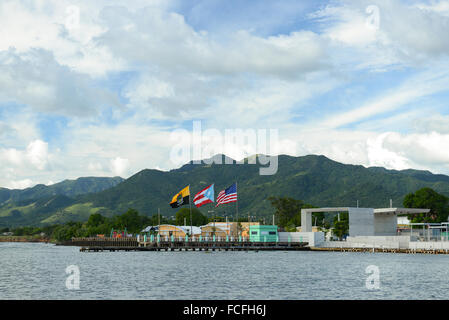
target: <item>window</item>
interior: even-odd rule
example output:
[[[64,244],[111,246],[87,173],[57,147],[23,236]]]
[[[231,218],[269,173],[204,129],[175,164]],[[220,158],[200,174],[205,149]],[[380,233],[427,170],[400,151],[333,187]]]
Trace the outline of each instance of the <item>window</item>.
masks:
[[[259,233],[256,231],[252,231],[251,233],[252,235],[256,235]]]
[[[276,232],[275,231],[271,231],[270,230],[269,235],[276,235]]]

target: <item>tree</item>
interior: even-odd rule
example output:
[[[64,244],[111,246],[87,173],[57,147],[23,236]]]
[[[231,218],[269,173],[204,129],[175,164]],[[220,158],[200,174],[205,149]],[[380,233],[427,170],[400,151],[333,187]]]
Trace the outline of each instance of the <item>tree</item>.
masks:
[[[430,188],[423,188],[413,193],[407,194],[404,199],[403,203],[404,207],[409,208],[425,208],[430,209],[430,213],[427,214],[415,215],[412,220],[414,222],[440,222],[447,221],[449,213],[449,198],[443,195],[438,193]]]
[[[272,206],[276,209],[275,214],[276,219],[278,226],[291,229],[293,226],[297,226],[301,225],[301,208],[312,208],[312,206],[304,203],[302,200],[297,200],[292,198],[286,197],[269,197],[268,199],[271,203]]]
[[[90,215],[88,220],[87,222],[87,226],[92,227],[97,227],[105,222],[105,218],[100,214],[96,213]]]
[[[169,220],[165,217],[161,215],[159,216],[158,214],[154,214],[150,217],[149,217],[145,220],[146,224],[145,226],[151,225],[152,226],[159,225],[159,221],[160,223],[161,224],[168,224],[169,222]]]
[[[190,225],[190,209],[188,208],[182,208],[176,213],[175,224],[178,225],[184,225],[184,220],[189,227]],[[202,214],[198,209],[194,208],[192,208],[192,225],[195,226],[199,226],[204,225],[208,223],[208,221],[207,217]]]
[[[346,212],[340,214],[340,222],[338,219],[338,215],[334,217],[334,228],[333,232],[341,241],[343,237],[349,233],[349,214]]]
[[[73,237],[84,237],[88,236],[87,229],[83,228],[83,224],[79,222],[67,222],[66,224],[58,226],[54,231],[53,236],[56,240],[60,241],[65,240],[69,240]]]
[[[299,222],[300,220],[300,211],[305,202],[287,197],[271,197],[267,199],[271,202],[271,205],[276,209],[275,213],[276,221],[278,221],[278,225],[281,227],[285,227],[291,224],[290,222],[294,217],[299,215]]]
[[[144,223],[143,219],[144,220],[142,216],[140,216],[138,211],[134,209],[128,209],[128,211],[121,215],[115,217],[114,226],[115,228],[122,229],[126,228],[128,232],[133,233],[139,233],[142,229]]]

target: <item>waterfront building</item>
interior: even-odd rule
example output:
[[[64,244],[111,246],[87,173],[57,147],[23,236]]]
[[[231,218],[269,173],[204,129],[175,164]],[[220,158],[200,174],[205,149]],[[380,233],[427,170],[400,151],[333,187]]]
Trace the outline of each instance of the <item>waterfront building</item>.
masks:
[[[242,222],[240,223],[241,227],[241,236],[245,238],[249,238],[249,234],[250,232],[249,227],[252,226],[260,225],[260,222]]]
[[[236,237],[237,235],[237,223],[235,222],[209,222],[207,225],[202,227],[202,228],[207,227],[215,227],[225,232],[225,235]],[[209,228],[205,229],[208,230],[209,230]]]
[[[310,232],[320,232],[320,227],[316,226],[312,226],[312,231]],[[296,232],[302,232],[302,227],[296,227]]]
[[[250,241],[253,242],[276,242],[278,239],[278,235],[277,231],[278,227],[275,225],[250,225],[249,229],[250,233]]]
[[[179,238],[179,237],[183,237],[183,238],[188,234],[195,236],[200,236],[201,234],[201,229],[200,227],[192,226],[194,227],[186,226],[164,225],[160,225],[158,229],[159,229],[159,235],[169,237],[173,236]]]
[[[208,237],[206,238],[212,237],[215,235],[216,238],[224,238],[224,240],[227,236],[228,235],[227,230],[223,230],[220,226],[207,225],[201,227],[201,236],[204,237]]]
[[[141,233],[149,233],[153,232],[154,233],[158,232],[158,230],[159,226],[148,226],[142,230]]]
[[[410,226],[410,221],[407,216],[398,216],[397,219],[397,224],[398,228],[409,228]]]
[[[349,236],[353,237],[360,236],[397,236],[397,219],[398,215],[425,213],[429,213],[429,209],[392,208],[379,208],[381,209],[365,208],[337,207],[335,208],[324,208],[302,209],[301,212],[301,226],[303,232],[312,232],[312,213],[323,212],[348,212],[349,218]]]

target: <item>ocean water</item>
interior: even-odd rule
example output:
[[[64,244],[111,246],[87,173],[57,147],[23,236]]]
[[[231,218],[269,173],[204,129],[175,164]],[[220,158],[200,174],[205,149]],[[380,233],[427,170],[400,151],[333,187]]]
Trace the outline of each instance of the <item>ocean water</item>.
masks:
[[[66,247],[40,243],[0,243],[0,299],[205,299],[209,300],[236,299],[308,299],[358,299],[447,299],[449,290],[449,255],[425,255],[374,253],[307,252],[285,252],[281,251],[265,252],[118,252],[81,253],[77,247]],[[68,289],[66,267],[75,265],[79,270],[79,289]],[[378,271],[378,286],[366,286],[368,277],[373,277],[372,266]]]

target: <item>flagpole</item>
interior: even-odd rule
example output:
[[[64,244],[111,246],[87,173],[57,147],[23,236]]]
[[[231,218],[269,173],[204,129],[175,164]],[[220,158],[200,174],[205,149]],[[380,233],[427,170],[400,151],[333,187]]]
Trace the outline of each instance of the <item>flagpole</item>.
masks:
[[[237,181],[236,184],[236,209],[237,225],[237,233],[238,237],[240,236],[239,223],[238,206],[238,198],[237,185]]]
[[[189,198],[190,214],[191,229],[190,231],[192,239],[193,237],[193,230],[192,215],[191,199],[190,190],[190,183],[189,185]]]

